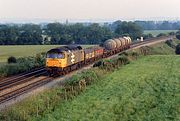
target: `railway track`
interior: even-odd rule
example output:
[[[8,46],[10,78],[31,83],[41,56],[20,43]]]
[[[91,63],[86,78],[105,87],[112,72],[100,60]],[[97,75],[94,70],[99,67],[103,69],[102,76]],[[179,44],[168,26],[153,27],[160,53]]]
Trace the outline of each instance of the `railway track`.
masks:
[[[17,75],[19,76],[15,76],[5,79],[1,80],[0,83],[0,104],[2,104],[13,99],[17,98],[19,96],[31,91],[48,83],[55,79],[57,77],[50,77],[46,76],[47,72],[46,72],[45,68],[40,68],[36,70],[35,70],[32,72],[21,74]],[[160,41],[167,40],[172,38],[174,37],[168,37],[164,38],[159,38],[153,39],[146,41],[141,42],[132,44],[130,49],[136,48],[140,46],[144,45],[158,41],[158,42]],[[43,76],[43,78],[39,78],[39,77]]]
[[[20,88],[8,93],[4,94],[0,96],[0,104],[4,103],[21,95],[26,93],[27,92],[28,92],[39,87],[44,85],[45,84],[49,83],[53,78],[52,77],[48,77],[46,78],[41,80],[35,81],[37,82],[32,83]]]
[[[38,77],[42,76],[46,76],[47,74],[47,72],[44,67],[40,67],[40,68],[32,70],[31,72],[27,72],[14,76],[0,80],[0,104],[1,104],[7,101],[19,96],[20,95],[25,93],[25,90],[26,88],[28,92],[28,90],[27,88],[28,84],[30,88],[30,85],[34,84],[34,88],[36,83],[35,82],[31,84],[31,80],[36,79]],[[45,82],[43,80],[45,79],[40,79],[42,80],[36,82],[40,83],[40,81],[42,81],[41,83]],[[19,86],[21,88],[16,88]],[[27,82],[27,85],[26,84]]]
[[[22,74],[18,76],[16,76],[6,79],[0,81],[0,91],[1,91],[8,88],[12,87],[12,86],[27,82],[28,81],[31,79],[35,78],[44,74],[47,74],[46,70],[44,69],[46,68],[40,68],[40,69],[33,72],[27,73],[23,75],[24,74]]]

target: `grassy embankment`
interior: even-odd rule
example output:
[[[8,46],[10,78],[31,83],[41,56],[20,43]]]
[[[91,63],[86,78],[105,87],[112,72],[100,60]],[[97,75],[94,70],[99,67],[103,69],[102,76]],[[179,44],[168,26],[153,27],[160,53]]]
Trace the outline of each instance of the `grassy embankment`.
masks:
[[[180,120],[180,83],[179,81],[180,75],[179,65],[180,59],[178,56],[171,56],[151,56],[142,58],[137,61],[125,66],[119,70],[117,70],[112,73],[107,75],[100,81],[93,85],[88,87],[86,91],[80,96],[77,97],[71,101],[61,103],[58,105],[53,113],[48,113],[41,118],[34,118],[36,121],[41,119],[46,120],[87,120],[112,121],[119,120],[123,121],[132,120],[154,120],[158,121],[173,120]]]
[[[2,116],[1,118],[5,120],[46,120],[50,121],[57,120],[90,120],[108,121],[119,120],[155,120],[159,121],[172,120],[180,120],[180,75],[179,64],[180,60],[179,56],[173,55],[174,50],[170,48],[165,43],[159,44],[149,49],[146,48],[149,54],[153,54],[155,51],[157,55],[143,56],[140,57],[137,61],[133,61],[129,64],[121,67],[113,71],[105,71],[100,68],[96,68],[87,73],[86,78],[91,78],[94,82],[89,86],[87,86],[85,90],[77,96],[73,97],[69,99],[62,97],[62,92],[65,90],[57,86],[56,88],[48,90],[44,93],[33,96],[18,104],[12,107],[8,110],[1,114]],[[141,49],[137,51],[144,51],[145,48]],[[159,54],[163,54],[163,52],[167,55],[158,55]],[[73,79],[78,80],[78,77]]]
[[[145,29],[144,34],[152,34],[155,38],[158,34],[163,33],[167,34],[171,32],[177,32],[179,30],[146,30]]]

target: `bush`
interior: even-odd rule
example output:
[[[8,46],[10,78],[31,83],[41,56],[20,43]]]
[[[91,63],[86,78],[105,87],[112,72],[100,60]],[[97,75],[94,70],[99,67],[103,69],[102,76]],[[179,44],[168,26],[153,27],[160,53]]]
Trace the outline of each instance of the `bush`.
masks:
[[[99,67],[103,65],[103,61],[101,60],[96,62],[95,62],[93,66],[94,67]]]
[[[17,61],[15,57],[11,56],[12,57],[9,57],[7,61],[8,61],[9,65],[11,63],[16,63]]]
[[[136,52],[132,52],[131,55],[134,57],[138,57],[140,55]]]
[[[176,47],[175,43],[173,43],[173,40],[169,39],[171,40],[167,40],[165,43],[170,47],[175,49]]]
[[[176,33],[174,32],[170,32],[167,34],[172,35],[176,35]]]
[[[121,56],[118,58],[118,62],[119,60],[123,66],[124,65],[131,63],[130,62],[127,56]]]
[[[180,40],[180,30],[176,32],[176,38]]]
[[[123,52],[118,55],[120,56],[126,56],[130,55],[126,52]]]
[[[179,43],[176,47],[176,51],[175,49],[176,54],[180,54],[180,44]]]
[[[177,34],[176,37],[179,41],[180,39],[180,34]]]
[[[81,77],[78,75],[73,75],[71,78],[65,81],[65,86],[74,86],[78,84],[79,80],[81,80]]]
[[[144,56],[152,54],[151,52],[152,48],[148,46],[142,46],[144,47],[140,47],[140,54],[144,55]]]
[[[163,33],[161,33],[156,36],[158,37],[167,36],[167,34]]]
[[[97,74],[98,73],[96,73],[92,70],[87,70],[89,71],[84,71],[81,75],[81,79],[85,79],[87,85],[89,85],[93,83],[94,82],[99,80]]]
[[[144,39],[148,39],[153,38],[153,36],[150,32],[149,34],[144,34],[143,37]]]

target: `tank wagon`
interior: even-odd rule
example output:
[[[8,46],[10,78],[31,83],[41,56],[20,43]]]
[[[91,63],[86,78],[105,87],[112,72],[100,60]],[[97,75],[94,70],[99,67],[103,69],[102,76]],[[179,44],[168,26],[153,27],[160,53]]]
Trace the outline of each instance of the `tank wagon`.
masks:
[[[130,48],[130,46],[131,42],[132,42],[130,37],[125,37],[121,38],[112,39],[105,41],[103,47],[105,48],[104,51],[104,55],[102,56],[107,57],[117,53],[129,48]]]
[[[49,74],[52,75],[56,74],[61,75],[63,75],[67,73],[82,67],[82,66],[90,64],[100,59],[108,57],[112,55],[120,52],[129,48],[130,48],[131,40],[131,38],[129,37],[122,37],[120,38],[116,38],[105,41],[102,47],[98,46],[95,46],[83,49],[81,46],[75,45],[62,46],[62,47],[52,49],[47,52],[46,57],[46,68]]]

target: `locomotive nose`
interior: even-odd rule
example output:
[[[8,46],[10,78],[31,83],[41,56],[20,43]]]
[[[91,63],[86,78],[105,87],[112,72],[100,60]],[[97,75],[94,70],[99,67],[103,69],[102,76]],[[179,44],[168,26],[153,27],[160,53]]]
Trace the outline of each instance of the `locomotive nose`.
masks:
[[[61,67],[61,60],[56,59],[48,60],[50,59],[46,60],[46,66],[51,67]]]

